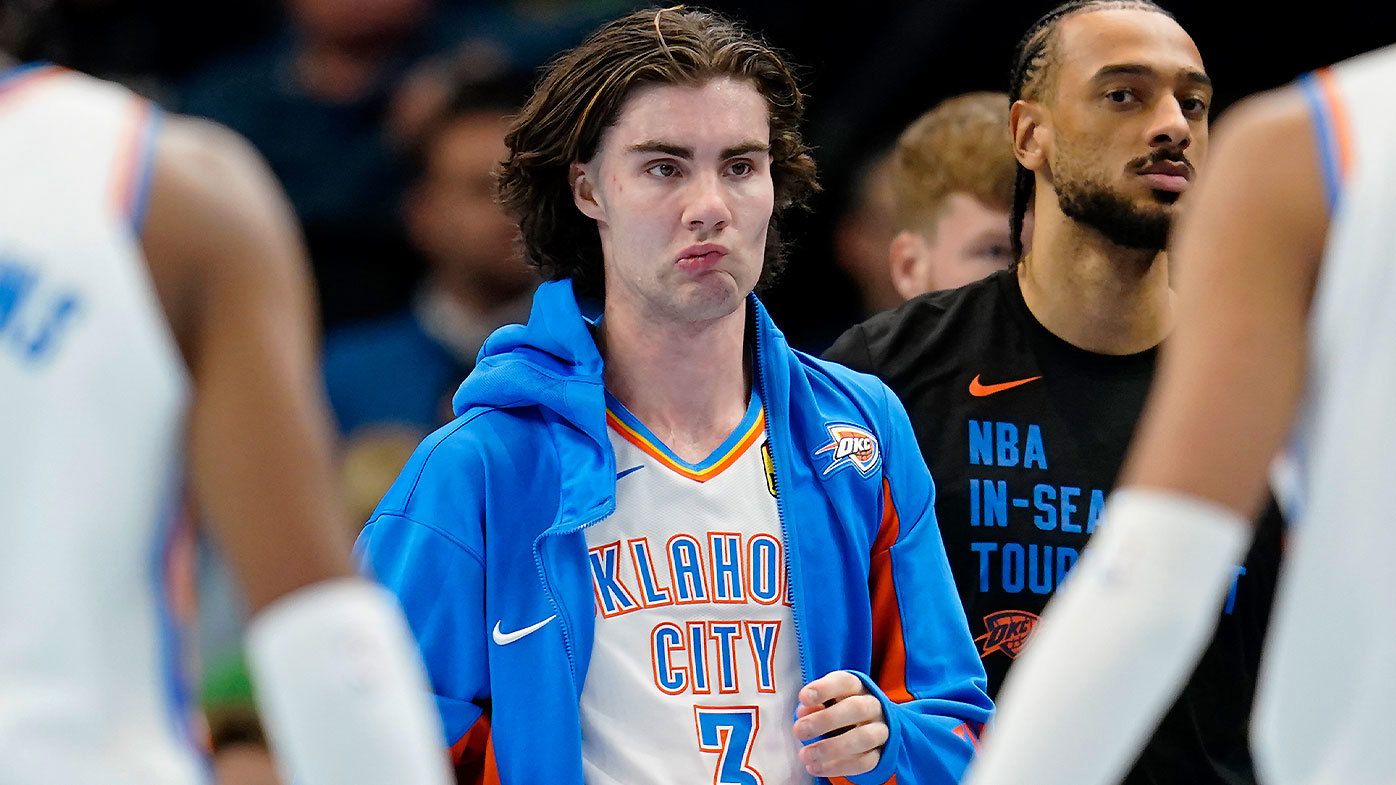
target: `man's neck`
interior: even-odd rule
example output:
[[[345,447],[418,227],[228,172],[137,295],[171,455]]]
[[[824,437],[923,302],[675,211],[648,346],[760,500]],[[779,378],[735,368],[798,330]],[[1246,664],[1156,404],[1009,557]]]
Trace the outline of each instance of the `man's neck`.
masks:
[[[1053,202],[1045,206],[1039,201],[1031,252],[1018,267],[1017,276],[1026,304],[1038,321],[1052,333],[1079,348],[1102,354],[1121,355],[1137,353],[1157,346],[1172,329],[1173,295],[1169,288],[1167,254],[1122,247],[1062,214]]]
[[[738,425],[747,411],[749,383],[745,356],[746,308],[740,308],[728,315],[709,322],[677,323],[647,316],[630,308],[614,308],[608,301],[598,336],[605,363],[605,387],[681,459],[695,463],[705,458],[725,440]]]

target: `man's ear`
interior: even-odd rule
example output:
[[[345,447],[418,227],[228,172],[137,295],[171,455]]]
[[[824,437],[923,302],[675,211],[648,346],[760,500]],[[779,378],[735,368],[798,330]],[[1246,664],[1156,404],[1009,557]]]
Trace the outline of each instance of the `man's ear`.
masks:
[[[1044,124],[1046,109],[1036,101],[1019,100],[1014,102],[1010,110],[1010,127],[1013,143],[1013,150],[1015,157],[1021,165],[1032,171],[1040,171],[1048,158],[1048,146],[1051,140],[1051,129]]]
[[[587,166],[574,161],[569,168],[569,182],[576,206],[584,215],[600,222],[605,222],[605,213],[604,208],[600,202],[594,181],[595,174]]]
[[[894,287],[903,300],[907,300],[932,290],[928,278],[927,262],[928,250],[925,239],[921,234],[907,230],[902,230],[894,237],[889,247],[889,272]]]

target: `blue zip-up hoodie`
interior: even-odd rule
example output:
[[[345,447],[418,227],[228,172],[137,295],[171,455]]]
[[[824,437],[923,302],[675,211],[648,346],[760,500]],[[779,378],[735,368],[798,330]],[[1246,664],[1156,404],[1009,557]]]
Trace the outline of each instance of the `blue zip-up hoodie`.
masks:
[[[457,418],[421,443],[359,537],[358,550],[365,567],[398,596],[423,652],[449,743],[463,772],[479,773],[483,782],[583,784],[579,704],[593,642],[594,598],[583,529],[609,515],[615,508],[616,465],[607,432],[601,358],[568,280],[539,287],[528,324],[501,328],[485,343],[476,368],[454,396]],[[960,606],[934,517],[932,483],[901,405],[880,381],[792,350],[753,295],[756,390],[764,404],[786,551],[799,656],[805,683],[837,670],[853,671],[882,702],[890,734],[877,769],[849,780],[855,783],[955,784],[968,763],[978,731],[991,713],[985,677]],[[533,633],[502,646],[491,642],[500,629],[514,631],[551,619]],[[851,433],[854,456],[836,448]]]

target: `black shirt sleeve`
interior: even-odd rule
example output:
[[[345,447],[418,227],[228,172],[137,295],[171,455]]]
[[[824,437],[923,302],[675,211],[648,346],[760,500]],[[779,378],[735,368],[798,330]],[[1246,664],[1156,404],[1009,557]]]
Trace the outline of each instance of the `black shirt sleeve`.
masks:
[[[854,370],[872,374],[877,372],[868,344],[866,332],[863,325],[859,324],[852,327],[839,337],[823,355],[824,359],[844,365]]]

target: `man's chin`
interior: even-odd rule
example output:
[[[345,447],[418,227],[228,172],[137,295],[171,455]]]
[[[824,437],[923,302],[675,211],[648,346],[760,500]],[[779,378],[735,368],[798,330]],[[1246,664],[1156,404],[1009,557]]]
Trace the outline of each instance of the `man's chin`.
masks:
[[[710,271],[696,280],[688,282],[677,294],[675,306],[676,315],[683,321],[704,322],[722,318],[741,308],[745,301],[745,294],[734,278],[724,271]]]
[[[1151,204],[1156,207],[1161,207],[1167,214],[1172,215],[1175,209],[1173,209],[1182,197],[1184,192],[1155,189],[1151,189]]]

